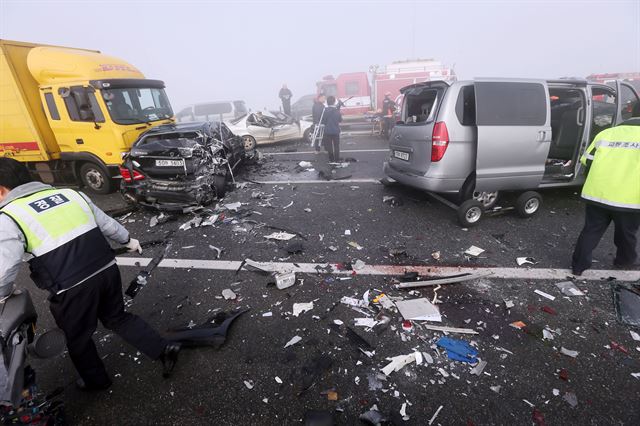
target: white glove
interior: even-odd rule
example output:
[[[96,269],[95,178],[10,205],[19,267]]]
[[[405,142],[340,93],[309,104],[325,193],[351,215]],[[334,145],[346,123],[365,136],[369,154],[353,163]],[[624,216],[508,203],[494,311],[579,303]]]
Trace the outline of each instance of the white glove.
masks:
[[[126,245],[127,249],[128,247],[128,252],[132,252],[137,251],[140,255],[142,252],[142,248],[138,239],[130,238],[129,242]]]

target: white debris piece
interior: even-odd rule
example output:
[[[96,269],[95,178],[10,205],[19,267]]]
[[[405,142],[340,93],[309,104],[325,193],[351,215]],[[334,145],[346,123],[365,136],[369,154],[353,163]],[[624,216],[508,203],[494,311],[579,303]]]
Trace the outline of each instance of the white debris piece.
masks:
[[[485,361],[479,361],[479,362],[476,366],[471,369],[470,373],[475,375],[480,376],[484,370],[487,365],[487,362]]]
[[[354,321],[355,321],[354,325],[356,326],[360,326],[365,327],[372,328],[378,323],[372,318],[355,318]]]
[[[434,362],[433,357],[429,354],[425,352],[422,352],[422,354],[424,358],[428,364],[433,364]]]
[[[288,342],[287,343],[284,347],[285,348],[289,347],[290,346],[294,345],[301,341],[302,339],[301,337],[296,335]]]
[[[478,332],[472,329],[441,326],[426,324],[422,324],[423,327],[429,330],[435,331],[439,331],[447,333],[473,334],[479,334]]]
[[[434,305],[425,298],[419,298],[417,299],[413,299],[396,302],[396,305],[400,313],[405,320],[426,321],[442,322],[442,318],[438,307]]]
[[[361,299],[356,299],[351,297],[345,296],[341,298],[341,303],[351,306],[356,307],[364,307],[369,306]]]
[[[543,329],[543,340],[554,340],[554,336],[553,335],[549,330],[545,329]]]
[[[499,385],[495,386],[491,386],[490,388],[493,392],[498,393],[500,392],[501,388],[501,386]]]
[[[534,258],[528,257],[518,257],[517,256],[516,261],[519,267],[525,264],[529,264],[533,265],[536,263]]]
[[[405,355],[401,355],[390,358],[386,358],[391,361],[384,367],[380,370],[388,377],[391,373],[398,371],[408,364],[416,361],[415,353]]]
[[[237,212],[238,210],[241,206],[242,205],[241,202],[234,202],[236,203],[224,204],[224,208],[227,210]]]
[[[395,308],[395,304],[393,302],[387,295],[383,294],[379,296],[378,295],[377,302],[385,309],[393,309]]]
[[[578,356],[579,352],[574,350],[570,350],[563,347],[562,346],[560,352],[565,355],[570,357],[575,358]]]
[[[302,313],[312,310],[314,307],[313,300],[312,302],[304,303],[294,303],[293,306],[293,316],[297,317]]]
[[[215,246],[211,245],[208,247],[216,252],[216,259],[219,259],[221,255],[222,251],[223,250]]]
[[[313,164],[311,162],[305,161],[300,161],[298,164],[299,167],[304,168],[309,168],[313,167]]]
[[[283,207],[283,209],[286,209],[292,206],[294,203],[292,200],[290,203]]]
[[[562,293],[568,296],[584,296],[585,294],[581,290],[577,288],[573,282],[569,281],[565,281],[563,282],[557,283],[555,284]]]
[[[485,252],[485,250],[474,245],[473,245],[467,249],[464,253],[464,254],[476,257]]]
[[[271,317],[273,315],[271,311],[267,312],[266,312],[261,315],[264,317]]]
[[[344,231],[344,235],[348,235],[347,236],[351,235],[351,231],[347,229],[347,230]]]
[[[403,419],[403,420],[407,421],[405,419],[405,417],[407,417],[406,411],[407,405],[406,401],[405,403],[403,403],[399,412]]]
[[[344,322],[338,319],[337,319],[333,321],[334,323],[335,324],[339,326],[340,326],[344,324]]]
[[[553,395],[555,396],[559,396],[560,392],[558,389],[554,388],[552,391]]]
[[[283,383],[282,379],[281,379],[277,376],[276,375],[275,380],[278,384],[282,384]]]
[[[254,384],[253,381],[249,380],[245,380],[244,383],[245,386],[250,390],[254,388]]]
[[[640,372],[636,373],[631,373],[631,376],[637,379],[640,379]]]
[[[223,289],[222,292],[222,296],[227,300],[235,300],[237,296],[231,289]]]
[[[535,293],[550,300],[555,300],[555,296],[553,296],[549,294],[542,291],[536,289],[534,292]]]
[[[286,241],[290,240],[296,236],[295,234],[291,234],[286,232],[275,232],[271,234],[264,236],[264,238],[282,241]]]
[[[440,251],[436,251],[436,252],[431,253],[431,257],[435,260],[440,260],[441,256],[441,252]]]
[[[423,357],[421,352],[417,351],[414,352],[414,353],[417,365],[421,365],[423,362]]]
[[[634,341],[640,341],[640,334],[637,333],[631,330],[630,331],[631,336]]]
[[[436,419],[443,407],[441,404],[429,421],[428,424],[428,425],[432,425]]]
[[[353,269],[357,271],[360,270],[362,270],[365,266],[365,262],[359,259],[357,259],[353,265]]]

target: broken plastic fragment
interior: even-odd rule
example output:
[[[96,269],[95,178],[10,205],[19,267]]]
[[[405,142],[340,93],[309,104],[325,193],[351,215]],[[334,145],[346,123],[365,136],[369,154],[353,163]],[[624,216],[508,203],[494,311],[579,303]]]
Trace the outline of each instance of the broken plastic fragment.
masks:
[[[304,303],[294,303],[293,306],[293,316],[297,317],[302,313],[312,310],[314,306],[313,301],[312,302]]]
[[[637,333],[632,330],[630,330],[630,332],[632,339],[636,341],[640,341],[640,334]]]
[[[573,408],[575,408],[578,404],[577,395],[576,397],[575,393],[570,392],[566,392],[563,397],[564,400]]]
[[[576,287],[574,283],[570,281],[564,281],[566,282],[561,282],[555,284],[562,293],[568,296],[584,296],[584,293]]]
[[[380,370],[388,377],[391,373],[398,371],[408,364],[416,361],[415,352],[407,355],[401,355],[394,357],[390,358],[391,361],[384,367]]]
[[[479,352],[465,341],[444,336],[439,339],[436,343],[436,345],[445,349],[446,349],[448,357],[453,360],[470,363],[474,364],[478,362],[477,356]]]
[[[253,381],[249,380],[245,380],[244,383],[245,386],[250,390],[254,388],[254,384]]]
[[[294,272],[283,272],[281,273],[275,273],[274,275],[276,286],[279,290],[282,290],[290,287],[294,285],[296,281],[296,277]]]
[[[283,383],[282,379],[281,379],[277,376],[276,375],[275,380],[278,384],[282,384]]]
[[[295,234],[291,234],[286,232],[275,232],[271,234],[263,237],[267,239],[272,239],[282,241],[286,241],[290,240],[296,236]]]
[[[431,253],[431,257],[435,260],[440,260],[441,256],[441,252],[440,251],[436,251],[436,252]]]
[[[548,330],[547,329],[543,329],[543,340],[553,340],[554,338],[553,334]]]
[[[430,321],[441,322],[442,318],[439,309],[425,298],[420,298],[418,299],[414,299],[396,302],[396,305],[400,313],[405,320]]]
[[[350,246],[357,249],[357,250],[361,250],[364,248],[357,243],[357,242],[352,241],[348,243],[349,245]]]
[[[536,262],[534,258],[530,257],[518,257],[516,260],[516,261],[519,267],[525,264],[529,264],[534,265]]]
[[[239,202],[234,202],[236,203],[225,204],[224,207],[227,210],[237,212],[240,207],[241,207],[241,203]]]
[[[431,418],[428,423],[428,425],[432,425],[436,419],[440,412],[443,408],[442,404],[436,411]]]
[[[355,321],[354,325],[356,326],[360,326],[365,327],[372,328],[378,323],[372,318],[355,318],[354,321]]]
[[[467,249],[464,253],[464,254],[476,257],[483,253],[485,250],[476,246],[473,245]]]
[[[237,296],[231,289],[223,289],[222,292],[222,296],[227,300],[235,300]]]
[[[515,328],[518,329],[522,329],[526,327],[526,323],[525,323],[521,321],[516,321],[512,323],[511,322],[510,326]]]
[[[487,365],[487,362],[485,361],[480,361],[476,366],[471,369],[470,373],[475,375],[480,376],[484,370]]]
[[[553,296],[549,294],[544,292],[537,289],[533,291],[535,293],[550,300],[555,300],[555,296]]]
[[[364,261],[358,259],[353,263],[352,268],[357,271],[360,270],[362,270],[365,266],[365,262],[362,262]]]
[[[562,346],[560,352],[565,355],[570,357],[575,358],[578,356],[579,352],[574,350],[570,350],[563,347]]]
[[[287,341],[286,345],[283,347],[286,348],[290,346],[294,345],[301,341],[302,339],[301,337],[296,335],[288,342]]]

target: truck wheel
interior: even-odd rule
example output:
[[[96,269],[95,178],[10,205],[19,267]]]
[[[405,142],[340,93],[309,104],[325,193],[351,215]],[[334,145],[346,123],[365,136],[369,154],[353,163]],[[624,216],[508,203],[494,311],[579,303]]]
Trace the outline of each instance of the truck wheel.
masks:
[[[472,227],[478,224],[484,212],[484,208],[483,204],[479,201],[471,199],[464,202],[460,205],[457,211],[458,219],[459,223],[464,227]]]
[[[517,198],[515,206],[517,212],[519,216],[525,218],[533,216],[539,209],[542,204],[542,198],[540,194],[534,191],[528,191],[523,193]]]
[[[82,164],[79,170],[81,182],[88,190],[95,194],[107,194],[112,191],[113,185],[111,177],[99,166],[94,163],[87,162]]]
[[[246,135],[242,137],[242,138],[245,151],[252,151],[256,149],[257,144],[256,140],[253,136],[249,135]]]
[[[485,209],[490,209],[495,206],[498,200],[499,195],[499,191],[489,192],[480,192],[474,191],[472,197],[475,200],[480,201],[483,205]]]

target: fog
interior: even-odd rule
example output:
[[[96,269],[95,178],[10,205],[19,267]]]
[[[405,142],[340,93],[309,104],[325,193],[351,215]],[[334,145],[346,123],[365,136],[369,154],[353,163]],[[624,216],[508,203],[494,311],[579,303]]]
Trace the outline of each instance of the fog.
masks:
[[[279,107],[278,90],[286,82],[293,93],[293,99],[315,92],[315,83],[325,75],[368,70],[370,65],[385,66],[393,61],[414,58],[433,58],[454,67],[459,79],[487,76],[555,78],[565,76],[584,77],[591,73],[640,71],[640,1],[397,1],[232,1],[14,1],[0,0],[0,38],[95,49],[131,62],[148,77],[164,80],[175,111],[189,103],[214,100],[243,99],[253,109]]]

